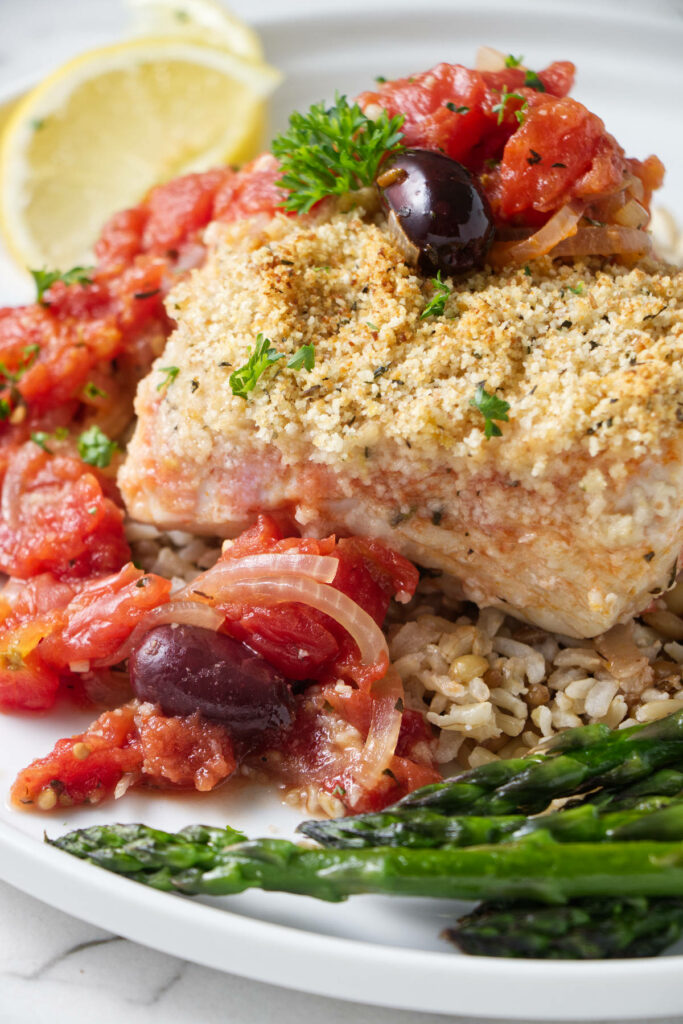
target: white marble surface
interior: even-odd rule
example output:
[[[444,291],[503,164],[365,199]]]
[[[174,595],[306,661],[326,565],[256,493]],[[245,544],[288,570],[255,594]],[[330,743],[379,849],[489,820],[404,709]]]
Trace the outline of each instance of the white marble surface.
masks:
[[[457,1018],[401,1012],[305,995],[221,973],[148,949],[79,921],[0,882],[0,1024],[49,1024],[66,1019],[72,1024],[122,1024],[174,1024],[226,1022],[233,1024],[258,1024],[277,1019],[278,1024],[298,1024],[303,1019],[338,1024],[436,1024]],[[13,84],[23,85],[81,48],[109,39],[124,22],[120,0],[0,0],[0,94]],[[254,20],[271,10],[286,6],[278,0],[233,0],[233,9]],[[288,0],[287,8],[305,11],[321,8],[323,0]],[[334,6],[345,10],[362,4],[362,0],[337,1]],[[71,29],[67,37],[59,28],[68,21]],[[384,5],[389,10],[397,0],[387,0]]]

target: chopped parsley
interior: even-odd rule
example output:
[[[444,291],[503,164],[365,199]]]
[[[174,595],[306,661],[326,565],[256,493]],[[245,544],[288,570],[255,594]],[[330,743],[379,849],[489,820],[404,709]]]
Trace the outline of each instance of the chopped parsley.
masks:
[[[315,351],[313,343],[308,345],[302,345],[287,361],[285,365],[288,369],[299,370],[304,369],[309,372],[314,368],[315,362]]]
[[[30,271],[36,285],[37,293],[37,301],[42,305],[49,305],[44,300],[44,293],[57,282],[61,281],[67,285],[76,283],[83,284],[91,284],[94,267],[84,267],[76,266],[65,272],[42,269]]]
[[[524,86],[531,88],[539,92],[546,92],[546,88],[536,72],[526,69],[524,82]]]
[[[107,436],[96,424],[80,434],[77,442],[79,455],[84,463],[100,468],[105,468],[109,466],[113,455],[118,446],[116,442],[110,440]]]
[[[8,419],[11,413],[11,408],[10,404],[8,400],[4,398],[0,398],[0,422]]]
[[[425,319],[430,316],[442,316],[444,312],[446,303],[451,293],[451,288],[442,280],[441,271],[439,271],[436,278],[431,278],[431,283],[434,287],[435,293],[431,300],[420,315],[421,320]]]
[[[514,115],[520,125],[524,124],[525,114],[528,107],[528,101],[519,92],[508,92],[507,88],[504,84],[500,93],[501,101],[492,107],[492,111],[498,114],[497,121],[497,125],[501,125],[504,119],[508,102],[513,99],[521,101],[521,105],[518,109],[514,111]]]
[[[31,432],[30,439],[42,449],[49,454],[53,454],[47,444],[50,436],[46,431],[42,431]]]
[[[100,388],[91,381],[88,381],[84,388],[84,392],[87,397],[92,398],[102,397],[104,398],[108,397],[106,392]]]
[[[445,103],[446,108],[455,113],[463,115],[470,112],[470,106],[459,106],[454,103],[449,101]]]
[[[583,282],[579,282],[576,286],[569,286],[569,290],[573,293],[577,295],[582,295],[584,291],[584,286]]]
[[[160,372],[165,375],[161,382],[157,386],[157,392],[169,386],[174,382],[180,371],[178,366],[169,366],[167,367],[160,368]]]
[[[541,162],[542,158],[540,154],[535,150],[530,148],[529,150],[530,156],[526,158],[529,165],[533,165]]]
[[[401,126],[404,119],[402,114],[390,118],[384,110],[376,120],[368,118],[357,103],[349,104],[346,96],[337,94],[333,105],[329,108],[322,102],[315,104],[304,114],[295,111],[290,117],[289,130],[273,139],[272,152],[280,161],[282,172],[278,185],[289,193],[282,204],[286,210],[306,213],[320,200],[331,195],[339,195],[373,184],[384,157],[403,150]]]
[[[249,349],[247,362],[230,374],[229,382],[233,395],[247,399],[247,395],[255,388],[256,384],[264,372],[271,366],[285,357],[285,353],[278,353],[270,339],[259,333],[253,351]],[[309,372],[313,369],[315,362],[315,352],[313,344],[301,346],[286,362],[286,367],[293,370],[299,370],[304,369]]]
[[[514,68],[518,67],[522,64],[523,60],[523,54],[516,58],[513,54],[508,54],[505,59],[505,67],[510,68]]]
[[[483,382],[477,386],[474,397],[470,400],[469,405],[481,412],[485,420],[484,430],[486,439],[490,439],[493,436],[502,436],[502,432],[495,421],[508,422],[508,412],[511,405],[494,394],[487,393]]]

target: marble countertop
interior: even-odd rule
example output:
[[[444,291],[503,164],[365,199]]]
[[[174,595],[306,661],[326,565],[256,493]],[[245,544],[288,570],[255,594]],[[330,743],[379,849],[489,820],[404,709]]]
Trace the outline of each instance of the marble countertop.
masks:
[[[0,882],[0,1024],[49,1024],[68,1018],[69,1024],[84,1024],[95,1020],[100,1024],[176,1024],[226,1022],[233,1024],[259,1024],[276,1018],[279,1024],[298,1024],[302,1019],[337,1024],[439,1024],[464,1019],[390,1010],[293,992],[212,970],[146,948],[84,923],[42,903]],[[108,38],[123,24],[122,3],[114,0],[1,0],[2,31],[0,35],[0,93],[10,85],[27,83],[78,50]],[[254,21],[273,8],[282,9],[279,0],[233,0],[233,9]],[[304,11],[319,8],[322,0],[288,0],[288,8]],[[76,28],[65,38],[58,29],[65,18]],[[336,4],[345,10],[359,0]]]

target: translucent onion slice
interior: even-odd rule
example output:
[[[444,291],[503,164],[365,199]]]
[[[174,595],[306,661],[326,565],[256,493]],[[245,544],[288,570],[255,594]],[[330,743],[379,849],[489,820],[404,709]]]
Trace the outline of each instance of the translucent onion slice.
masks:
[[[635,256],[647,254],[652,249],[652,238],[648,232],[635,228],[612,225],[597,227],[588,227],[579,229],[574,236],[559,243],[551,254],[558,257],[592,255],[600,255],[604,256],[619,255]]]
[[[4,478],[0,500],[0,509],[3,518],[10,528],[14,529],[18,526],[20,518],[20,501],[25,477],[30,476],[34,465],[44,460],[44,454],[38,445],[31,441],[23,445],[9,462],[8,468]]]
[[[196,626],[215,631],[222,625],[225,616],[211,606],[199,601],[178,599],[158,606],[147,613],[137,624],[127,639],[111,656],[91,662],[94,667],[105,667],[117,664],[127,658],[146,633],[157,626],[173,623]]]
[[[381,663],[388,664],[388,648],[383,632],[368,613],[344,593],[309,577],[265,576],[261,579],[245,580],[226,585],[224,590],[216,590],[211,596],[219,602],[267,606],[288,602],[301,603],[317,609],[338,622],[350,635],[358,647],[362,663],[367,666]],[[199,583],[198,589],[203,593],[206,579],[195,581],[193,588]]]
[[[389,768],[394,755],[400,732],[404,691],[401,679],[397,672],[390,667],[383,678],[373,685],[373,701],[370,727],[357,765],[353,771],[353,780],[366,790],[371,790],[376,787],[385,771]]]
[[[477,52],[475,67],[477,71],[485,71],[496,72],[504,70],[506,66],[504,53],[490,46],[480,46]]]
[[[531,260],[536,259],[554,250],[563,241],[576,233],[578,223],[585,211],[585,203],[573,200],[560,208],[542,228],[524,240],[508,242],[495,242],[490,252],[489,258],[493,268],[500,268],[506,265],[521,265]]]
[[[271,577],[288,576],[311,578],[323,583],[331,583],[337,572],[339,561],[337,557],[294,553],[273,553],[249,556],[240,559],[219,562],[181,591],[179,596],[199,592],[210,597],[222,593],[234,583],[254,579],[260,579],[266,576]]]

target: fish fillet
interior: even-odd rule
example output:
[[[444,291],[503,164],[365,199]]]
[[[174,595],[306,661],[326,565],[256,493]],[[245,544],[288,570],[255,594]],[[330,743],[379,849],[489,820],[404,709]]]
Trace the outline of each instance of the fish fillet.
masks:
[[[465,596],[482,606],[495,605],[535,625],[576,637],[594,636],[641,610],[674,581],[683,540],[683,338],[683,275],[652,261],[631,267],[599,260],[562,264],[540,259],[527,268],[485,270],[453,283],[442,315],[422,316],[436,289],[409,267],[386,229],[361,209],[315,221],[278,216],[268,223],[210,226],[208,262],[172,291],[167,306],[177,325],[162,356],[137,391],[138,423],[119,482],[131,516],[156,525],[230,537],[265,510],[289,518],[310,535],[335,531],[379,537],[419,564],[456,576]],[[246,399],[232,394],[229,374],[246,363],[260,333],[288,358],[303,345],[315,346],[314,369],[287,369],[284,358],[263,373]],[[472,402],[479,385],[509,404],[508,421],[496,420],[501,436],[485,437],[486,417]],[[177,366],[175,379],[162,369]]]

